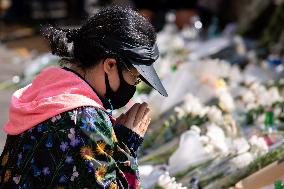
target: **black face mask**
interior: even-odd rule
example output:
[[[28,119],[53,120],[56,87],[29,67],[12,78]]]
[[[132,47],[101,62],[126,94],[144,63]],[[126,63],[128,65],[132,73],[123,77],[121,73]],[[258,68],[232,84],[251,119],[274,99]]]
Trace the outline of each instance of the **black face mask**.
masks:
[[[105,97],[110,100],[110,103],[104,103],[105,108],[108,109],[118,109],[126,105],[133,96],[136,90],[136,86],[128,84],[124,79],[123,77],[121,68],[118,65],[118,72],[120,81],[120,85],[118,89],[114,92],[111,88],[109,82],[108,76],[105,72],[105,77],[106,93]]]

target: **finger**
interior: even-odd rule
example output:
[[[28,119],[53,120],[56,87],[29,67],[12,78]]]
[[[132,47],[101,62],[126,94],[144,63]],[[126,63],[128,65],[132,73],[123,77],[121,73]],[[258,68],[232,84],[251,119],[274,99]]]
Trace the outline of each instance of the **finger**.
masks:
[[[129,111],[126,119],[125,126],[127,126],[129,128],[133,128],[133,124],[135,119],[135,117],[139,108],[139,104],[134,104]]]
[[[126,115],[125,114],[121,114],[118,120],[117,119],[117,123],[125,125],[126,117]]]
[[[145,111],[141,120],[144,120],[149,118],[150,116],[150,110],[148,107]]]
[[[150,118],[146,120],[144,124],[144,126],[142,126],[141,130],[141,134],[139,134],[143,137],[147,131],[148,129],[149,124],[150,126],[151,118]]]
[[[138,110],[135,118],[134,125],[138,125],[139,123],[143,118],[145,114],[145,113],[149,111],[148,104],[146,103],[142,103],[139,108],[139,110]]]
[[[119,122],[122,118],[124,115],[124,113],[122,113],[116,120],[116,122]]]
[[[127,110],[125,114],[126,115],[130,114],[128,113],[130,112],[134,110],[132,109],[136,107],[134,106],[140,106],[140,103],[134,103],[136,104],[132,105],[132,107]]]
[[[151,118],[148,118],[146,122],[145,123],[144,129],[145,127],[146,129],[147,130],[151,122]]]
[[[143,118],[140,123],[139,128],[143,130],[144,128],[147,129],[150,122],[148,121],[151,120],[150,115],[150,111],[151,110],[147,111],[143,117]]]
[[[148,119],[149,119],[150,115],[150,109],[148,108],[147,107],[146,111],[145,111],[143,116],[141,122],[143,122],[143,124],[145,124]],[[143,125],[138,126],[140,127],[143,126]]]
[[[151,118],[149,118],[146,123],[144,127],[144,135],[146,133],[151,122]]]
[[[145,111],[142,119],[146,121],[146,120],[150,119],[150,110],[148,107],[146,111]]]

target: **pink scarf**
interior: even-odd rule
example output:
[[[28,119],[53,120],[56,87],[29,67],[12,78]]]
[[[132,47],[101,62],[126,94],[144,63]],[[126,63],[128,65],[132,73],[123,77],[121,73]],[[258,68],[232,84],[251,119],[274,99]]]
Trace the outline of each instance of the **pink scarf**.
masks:
[[[16,135],[21,133],[54,116],[60,113],[82,106],[93,106],[97,108],[104,109],[102,103],[96,94],[88,84],[75,74],[58,67],[53,66],[45,69],[27,86],[16,91],[12,97],[9,112],[9,120],[4,126],[4,131],[11,135]]]

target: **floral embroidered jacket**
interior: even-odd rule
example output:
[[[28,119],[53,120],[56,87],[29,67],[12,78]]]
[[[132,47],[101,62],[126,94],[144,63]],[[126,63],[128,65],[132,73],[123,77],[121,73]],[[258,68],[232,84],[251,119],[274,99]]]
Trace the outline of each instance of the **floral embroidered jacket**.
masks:
[[[9,189],[18,188],[24,189],[43,188],[47,189],[52,188],[94,188],[98,189],[103,188],[112,189],[123,188],[138,189],[138,168],[136,152],[143,140],[139,135],[122,125],[113,125],[108,114],[104,111],[95,107],[83,106],[59,114],[33,127],[18,135],[8,135],[6,143],[0,159],[0,189],[5,188]]]

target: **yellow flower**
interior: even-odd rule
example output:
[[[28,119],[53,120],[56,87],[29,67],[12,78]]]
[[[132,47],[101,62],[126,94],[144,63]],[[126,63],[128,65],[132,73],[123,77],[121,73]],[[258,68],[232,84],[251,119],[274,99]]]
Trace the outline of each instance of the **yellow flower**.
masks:
[[[11,171],[10,170],[6,170],[4,177],[4,183],[9,181],[9,180],[11,176]]]
[[[7,162],[9,157],[9,153],[8,153],[4,155],[2,161],[1,165],[4,166],[5,166]]]
[[[223,88],[227,88],[226,82],[222,79],[219,79],[216,83],[216,85],[218,89]]]
[[[97,168],[99,169],[97,169],[95,174],[98,181],[102,181],[105,175],[107,169],[106,165],[102,165]]]
[[[117,184],[112,182],[109,188],[110,189],[118,189],[118,188]]]
[[[95,159],[94,158],[94,154],[92,148],[88,146],[85,146],[80,149],[81,155],[84,159],[89,160]]]
[[[96,152],[99,154],[105,154],[105,148],[106,144],[102,141],[98,141],[97,143]]]
[[[117,138],[113,129],[112,130],[112,139],[114,142],[118,142],[117,139]]]
[[[64,187],[62,186],[58,186],[57,189],[64,189]]]

